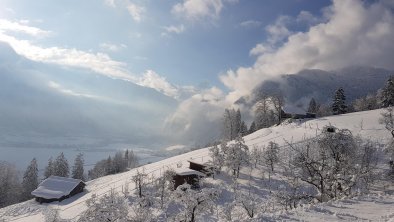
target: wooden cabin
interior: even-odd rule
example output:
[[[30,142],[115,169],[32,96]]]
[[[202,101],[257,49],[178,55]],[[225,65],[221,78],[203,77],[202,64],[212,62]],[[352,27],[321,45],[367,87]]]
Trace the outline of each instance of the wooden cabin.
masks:
[[[55,176],[50,176],[39,184],[38,188],[31,192],[37,202],[43,203],[47,203],[55,201],[61,201],[77,194],[83,192],[84,188],[86,185],[82,180]]]
[[[189,184],[193,187],[196,188],[198,187],[198,183],[201,177],[205,177],[206,176],[205,174],[195,170],[187,168],[176,168],[175,171],[175,175],[173,176],[174,184],[174,189],[175,189],[179,186],[185,183]]]
[[[213,172],[213,167],[208,165],[207,163],[203,163],[195,160],[188,160],[189,164],[190,164],[189,167],[190,169],[198,171],[205,174],[207,176],[212,176]]]

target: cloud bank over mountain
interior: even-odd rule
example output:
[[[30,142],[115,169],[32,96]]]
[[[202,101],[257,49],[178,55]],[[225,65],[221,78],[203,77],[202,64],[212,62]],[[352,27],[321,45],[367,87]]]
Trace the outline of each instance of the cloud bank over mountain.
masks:
[[[393,5],[388,3],[390,1],[376,1],[372,3],[367,3],[357,0],[334,0],[332,6],[324,9],[320,19],[312,16],[306,12],[301,12],[298,19],[309,20],[312,25],[304,32],[293,32],[286,27],[292,22],[296,22],[297,18],[279,17],[276,23],[265,28],[270,36],[267,41],[257,45],[250,52],[257,57],[252,67],[240,67],[235,70],[230,70],[220,76],[221,82],[232,91],[226,96],[229,101],[235,101],[242,96],[246,95],[258,84],[262,81],[283,74],[292,74],[304,69],[314,69],[333,70],[354,65],[373,66],[391,69],[394,68],[392,60],[394,56],[394,45],[392,41],[394,37],[394,22]],[[323,21],[315,24],[319,20]]]

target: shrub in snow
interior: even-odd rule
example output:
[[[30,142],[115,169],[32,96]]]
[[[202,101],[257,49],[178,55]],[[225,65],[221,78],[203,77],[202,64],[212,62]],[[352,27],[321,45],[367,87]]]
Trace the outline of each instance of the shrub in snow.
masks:
[[[215,202],[219,196],[219,191],[215,189],[211,188],[205,188],[201,190],[195,190],[190,187],[192,186],[188,184],[184,184],[179,186],[173,193],[172,198],[174,203],[179,205],[179,212],[173,217],[174,221],[178,221],[193,222],[203,215],[211,213],[213,206],[215,206]]]
[[[290,147],[296,152],[293,164],[296,169],[296,174],[300,180],[316,188],[319,193],[315,198],[320,202],[339,197],[350,195],[353,189],[358,185],[362,185],[368,183],[370,177],[373,173],[374,166],[376,165],[375,158],[375,148],[369,144],[358,143],[349,130],[346,129],[336,130],[336,132],[329,132],[323,128],[323,132],[320,136],[301,145],[295,146],[290,144]],[[365,188],[364,186],[357,188]]]
[[[92,198],[85,202],[88,208],[81,216],[78,221],[82,222],[86,222],[91,221],[91,222],[102,221],[113,221],[122,222],[128,220],[128,216],[129,208],[126,199],[117,193],[113,189],[107,194],[99,198],[93,193]]]

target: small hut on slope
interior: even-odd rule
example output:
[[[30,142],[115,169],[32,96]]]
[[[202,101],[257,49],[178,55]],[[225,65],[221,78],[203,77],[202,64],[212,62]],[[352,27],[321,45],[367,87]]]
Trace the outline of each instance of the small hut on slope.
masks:
[[[82,180],[62,177],[56,176],[51,176],[46,179],[39,184],[38,188],[31,192],[31,193],[35,198],[37,202],[43,203],[47,203],[55,201],[61,201],[77,194],[83,192],[84,188],[86,185]]]
[[[175,189],[179,186],[185,183],[192,185],[192,187],[197,187],[198,185],[199,179],[206,176],[205,174],[195,170],[187,168],[176,168],[175,170],[175,174],[173,178],[174,180],[174,189]]]

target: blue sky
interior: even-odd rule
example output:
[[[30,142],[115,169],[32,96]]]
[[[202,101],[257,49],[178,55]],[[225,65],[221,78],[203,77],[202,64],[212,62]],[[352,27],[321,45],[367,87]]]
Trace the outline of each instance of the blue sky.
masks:
[[[297,0],[275,0],[263,1],[259,0],[221,1],[219,13],[210,8],[194,17],[188,18],[186,13],[176,13],[173,8],[182,1],[125,0],[101,1],[65,1],[60,3],[49,0],[45,1],[23,1],[1,0],[1,18],[16,22],[25,20],[29,26],[33,26],[53,33],[46,37],[34,41],[42,47],[56,47],[74,48],[95,53],[102,52],[107,54],[114,60],[126,63],[128,70],[133,74],[139,76],[147,70],[153,70],[173,84],[180,85],[216,85],[223,88],[218,78],[218,74],[226,72],[230,68],[252,65],[255,58],[249,55],[249,51],[257,44],[264,41],[267,37],[265,27],[275,21],[279,15],[297,16],[301,11],[307,11],[320,16],[322,8],[330,4],[330,1]],[[127,8],[131,5],[141,9],[133,15]],[[170,27],[174,27],[172,31],[165,30]]]
[[[164,129],[179,138],[190,141],[217,133],[224,108],[234,107],[234,101],[250,94],[251,90],[264,80],[275,78],[282,74],[293,74],[305,69],[335,70],[349,66],[372,66],[394,70],[392,59],[394,55],[394,0],[209,0],[90,0],[82,1],[72,0],[59,2],[48,0],[33,1],[27,0],[0,0],[0,41],[7,43],[21,56],[33,61],[65,69],[57,75],[65,75],[69,72],[75,72],[74,78],[82,70],[106,77],[123,80],[155,90],[176,100],[176,105],[169,104],[174,110],[159,122],[151,122],[160,130]],[[91,94],[83,84],[72,90],[58,83],[54,84],[49,80],[47,86],[72,96]],[[98,88],[93,91],[106,93]]]

